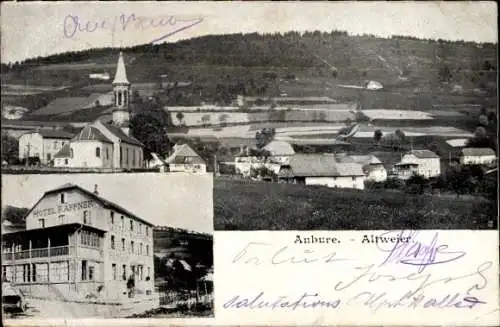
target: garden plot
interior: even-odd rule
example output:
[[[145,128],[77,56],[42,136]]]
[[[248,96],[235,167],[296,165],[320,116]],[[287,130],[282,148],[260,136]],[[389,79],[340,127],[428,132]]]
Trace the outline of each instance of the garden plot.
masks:
[[[425,112],[419,111],[402,110],[382,109],[371,109],[367,110],[362,110],[362,113],[368,117],[373,120],[375,119],[390,120],[399,120],[397,119],[406,120],[410,120],[408,119],[417,120],[430,120],[434,119],[430,114]]]

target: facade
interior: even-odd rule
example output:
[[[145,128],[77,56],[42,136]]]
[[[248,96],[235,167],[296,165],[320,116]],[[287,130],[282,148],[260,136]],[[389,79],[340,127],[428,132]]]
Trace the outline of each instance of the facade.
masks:
[[[122,53],[121,52],[118,61],[117,70],[113,84],[113,100],[112,123],[108,124],[98,120],[85,126],[71,141],[69,145],[56,154],[55,167],[82,168],[132,169],[144,167],[143,151],[144,145],[131,135],[129,126],[130,118],[130,112],[129,108],[130,98],[130,84],[127,79],[125,67]]]
[[[386,180],[388,175],[386,170],[383,164],[376,156],[372,155],[341,155],[335,157],[339,162],[352,163],[356,163],[360,164],[365,175],[365,180],[375,182],[382,182]]]
[[[343,163],[336,160],[335,156],[331,154],[297,154],[290,159],[290,165],[282,167],[278,175],[279,180],[286,182],[299,183],[303,183],[307,185],[320,185],[335,188],[350,188],[362,190],[364,187],[365,175],[360,164],[356,163]]]
[[[206,162],[190,147],[186,143],[181,145],[174,145],[173,152],[166,160],[167,165],[170,172],[183,172],[202,173],[206,173]]]
[[[474,164],[485,165],[494,163],[496,160],[496,155],[493,149],[489,148],[464,148],[460,157],[460,164]]]
[[[52,164],[55,154],[61,150],[66,143],[67,145],[72,138],[73,138],[74,134],[59,130],[46,130],[41,129],[37,130],[31,131],[25,133],[20,136],[18,141],[19,149],[19,159],[22,160],[28,158],[39,158],[41,164],[48,165]]]
[[[413,150],[403,155],[403,156],[400,162],[394,165],[394,172],[396,176],[401,179],[406,179],[410,178],[413,174],[417,174],[422,176],[426,178],[438,177],[441,173],[440,157],[433,152],[429,150]]]
[[[32,295],[44,298],[55,294],[67,300],[77,300],[95,298],[105,301],[118,301],[128,299],[127,280],[134,278],[137,297],[147,298],[154,295],[153,229],[153,225],[116,204],[109,201],[99,195],[96,189],[92,192],[72,184],[68,184],[46,192],[26,215],[26,230],[2,234],[2,279]]]

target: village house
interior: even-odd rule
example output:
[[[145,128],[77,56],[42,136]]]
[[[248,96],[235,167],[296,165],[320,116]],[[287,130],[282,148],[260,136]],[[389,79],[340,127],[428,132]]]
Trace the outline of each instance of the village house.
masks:
[[[403,155],[401,161],[394,165],[394,173],[397,178],[402,179],[406,179],[410,178],[414,174],[420,175],[426,178],[438,177],[441,173],[441,168],[440,157],[432,151],[428,150],[413,150]]]
[[[481,165],[486,165],[494,163],[496,160],[496,155],[494,150],[490,148],[463,148],[460,158],[460,163],[466,165],[476,164]]]
[[[122,53],[120,53],[117,66],[117,71],[113,83],[113,98],[112,123],[105,123],[99,120],[87,125],[71,140],[69,144],[61,149],[56,155],[55,166],[59,167],[82,168],[113,168],[128,169],[141,168],[144,166],[143,157],[143,151],[144,145],[136,139],[130,133],[130,111],[129,107],[130,101],[130,84],[127,79],[125,67]]]
[[[302,183],[306,185],[321,185],[333,188],[343,188],[364,189],[365,175],[360,164],[356,163],[343,163],[338,161],[333,154],[297,154],[290,158],[290,164],[282,167],[278,175],[278,179],[283,182],[296,183]]]
[[[337,155],[336,158],[339,162],[348,163],[356,163],[360,164],[365,175],[365,180],[375,182],[382,182],[387,180],[387,171],[384,166],[382,162],[375,156],[370,154],[371,155]]]
[[[175,144],[173,148],[173,152],[165,161],[168,166],[168,170],[171,172],[181,172],[202,173],[206,173],[206,162],[190,147],[186,144],[179,145]]]
[[[289,165],[291,157],[295,155],[295,152],[290,143],[283,141],[272,141],[261,149],[255,149],[248,147],[241,149],[240,154],[236,155],[234,164],[236,173],[246,176],[249,176],[253,169],[266,168],[273,171],[277,174],[283,165]]]
[[[127,286],[127,280],[134,279],[136,299],[153,307],[157,305],[154,290],[153,229],[153,225],[119,205],[108,200],[98,193],[97,185],[93,192],[73,184],[67,184],[45,192],[38,202],[29,210],[25,218],[26,230],[2,234],[2,281],[8,281],[29,295],[43,298],[55,294],[67,301],[96,298],[101,301],[124,302],[130,297]]]
[[[30,131],[25,133],[20,136],[18,141],[19,157],[20,160],[31,158],[39,158],[41,164],[46,165],[51,165],[54,155],[62,149],[64,145],[68,144],[70,140],[74,137],[74,134],[60,130],[54,130],[40,129],[38,130]]]

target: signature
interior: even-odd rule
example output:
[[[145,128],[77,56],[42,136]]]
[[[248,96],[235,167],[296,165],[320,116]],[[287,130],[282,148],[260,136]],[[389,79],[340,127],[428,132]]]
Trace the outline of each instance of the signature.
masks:
[[[410,242],[396,242],[389,251],[379,248],[380,249],[385,252],[389,252],[387,256],[381,264],[381,266],[390,263],[400,263],[408,265],[417,266],[419,272],[423,272],[427,266],[448,263],[459,259],[466,255],[466,253],[462,251],[448,251],[449,246],[445,244],[438,244],[438,231],[434,234],[430,242],[423,242],[416,239],[420,232],[416,231],[403,231],[400,235],[410,237]]]
[[[250,242],[233,257],[232,264],[236,263],[257,265],[274,264],[272,265],[287,264],[300,264],[323,263],[330,263],[349,260],[344,258],[339,258],[336,252],[321,253],[310,249],[303,249],[301,254],[291,253],[290,246],[279,246],[277,250],[272,248],[273,244],[257,242]],[[266,253],[265,257],[260,256],[263,252]],[[261,254],[258,257],[257,254]]]
[[[140,16],[133,14],[123,14],[115,16],[111,18],[104,18],[95,20],[87,20],[77,15],[73,15],[69,14],[65,16],[63,24],[63,33],[66,38],[76,38],[79,34],[92,33],[100,31],[110,31],[113,41],[116,32],[121,31],[126,31],[132,29],[149,33],[159,33],[149,43],[161,41],[174,34],[192,27],[200,23],[204,20],[202,17],[190,19],[170,15],[153,17]]]

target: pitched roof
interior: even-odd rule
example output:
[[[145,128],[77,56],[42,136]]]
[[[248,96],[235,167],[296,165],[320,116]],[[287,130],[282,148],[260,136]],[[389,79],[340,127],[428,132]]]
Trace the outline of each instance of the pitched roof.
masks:
[[[271,153],[271,155],[278,156],[284,156],[296,154],[293,148],[290,144],[290,143],[283,141],[272,141],[263,148]]]
[[[23,134],[29,134],[36,133],[40,134],[43,138],[50,138],[65,139],[69,139],[73,138],[75,134],[73,133],[68,132],[60,130],[36,129],[38,130],[30,131]]]
[[[92,126],[88,125],[87,125],[77,134],[75,135],[71,141],[75,142],[76,141],[99,141],[109,143],[114,143],[105,136],[96,128]]]
[[[120,52],[118,60],[116,73],[113,81],[112,84],[129,84],[129,82],[126,75],[126,70],[123,57],[123,53],[121,52]]]
[[[438,155],[433,152],[429,150],[413,150],[408,153],[411,154],[412,154],[418,158],[440,158]]]
[[[371,155],[351,155],[350,157],[357,163],[364,165],[369,165],[382,164],[382,163],[376,156],[369,154]]]
[[[123,131],[120,127],[110,124],[104,124],[104,125],[110,132],[121,140],[121,142],[130,144],[134,145],[143,146],[143,144],[139,141],[133,137],[126,134]]]
[[[340,163],[336,160],[334,155],[328,154],[297,154],[291,157],[290,164],[292,175],[296,177],[331,177],[354,176],[363,176],[362,165],[355,163]]]
[[[71,144],[67,143],[54,155],[54,158],[67,158],[71,157],[71,152],[70,145]]]
[[[462,149],[462,154],[465,156],[494,156],[496,155],[493,149],[489,148],[466,148]]]
[[[166,163],[177,164],[205,164],[205,161],[190,147],[186,143],[181,145],[175,145],[173,154],[166,159]]]
[[[95,193],[83,188],[78,185],[70,183],[66,183],[56,188],[46,191],[40,200],[29,211],[26,216],[30,213],[43,198],[44,196],[48,194],[70,189],[77,189],[102,203],[106,208],[111,208],[117,211],[126,215],[134,218],[148,225],[155,226],[119,205],[102,197],[102,196],[95,194]]]

